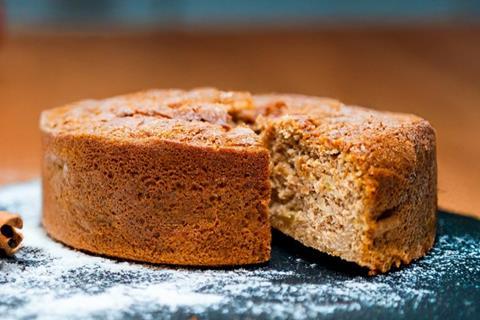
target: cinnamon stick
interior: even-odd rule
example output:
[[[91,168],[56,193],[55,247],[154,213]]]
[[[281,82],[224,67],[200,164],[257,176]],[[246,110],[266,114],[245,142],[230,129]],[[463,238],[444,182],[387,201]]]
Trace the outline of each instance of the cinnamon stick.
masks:
[[[4,254],[8,256],[13,255],[20,248],[20,244],[23,240],[23,236],[18,229],[21,229],[23,226],[23,220],[19,215],[10,213],[5,211],[0,211],[0,254]]]

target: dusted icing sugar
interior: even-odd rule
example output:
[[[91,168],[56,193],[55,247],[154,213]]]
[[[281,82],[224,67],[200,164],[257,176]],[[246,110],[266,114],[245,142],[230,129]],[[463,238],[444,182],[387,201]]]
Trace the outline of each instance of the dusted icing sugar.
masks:
[[[179,269],[125,262],[88,255],[68,248],[50,239],[40,226],[40,186],[37,182],[0,188],[0,208],[21,212],[24,219],[25,247],[13,258],[0,259],[0,313],[3,319],[85,319],[94,318],[117,319],[135,317],[145,319],[172,317],[185,318],[196,314],[202,319],[237,315],[242,316],[270,318],[294,318],[299,319],[325,317],[411,316],[420,314],[426,317],[439,308],[444,308],[442,312],[456,312],[460,309],[468,316],[478,313],[480,249],[478,239],[468,235],[441,234],[434,248],[427,257],[399,271],[373,277],[356,274],[348,274],[326,268],[322,256],[313,262],[301,255],[283,252],[274,244],[272,261],[269,265],[247,268],[224,270]],[[453,294],[455,290],[465,290],[466,295],[449,301],[445,298]]]

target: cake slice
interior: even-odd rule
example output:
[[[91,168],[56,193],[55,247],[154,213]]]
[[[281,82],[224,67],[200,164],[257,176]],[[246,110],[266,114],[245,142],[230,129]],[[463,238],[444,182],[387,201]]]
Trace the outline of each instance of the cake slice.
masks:
[[[146,262],[182,265],[207,266],[242,265],[269,261],[271,232],[268,211],[270,196],[269,167],[269,152],[263,147],[259,138],[249,127],[235,125],[230,113],[253,108],[251,97],[246,93],[221,92],[213,89],[188,90],[153,90],[102,100],[89,100],[42,112],[41,126],[43,141],[43,225],[50,236],[74,248],[98,254]]]
[[[255,97],[258,117],[255,124],[271,154],[272,199],[270,209],[272,226],[308,246],[368,268],[374,273],[388,271],[391,267],[409,263],[425,254],[433,246],[436,223],[436,160],[434,131],[428,122],[416,116],[373,111],[363,108],[346,106],[335,100],[293,95],[264,95]]]

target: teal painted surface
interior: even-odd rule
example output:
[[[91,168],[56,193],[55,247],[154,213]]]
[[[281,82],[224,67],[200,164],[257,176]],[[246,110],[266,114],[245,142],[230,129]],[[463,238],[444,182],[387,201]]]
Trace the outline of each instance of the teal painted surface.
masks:
[[[415,22],[459,21],[480,22],[480,0],[413,0],[409,1],[391,0],[386,1],[376,0],[343,0],[339,1],[313,0],[208,0],[168,0],[164,1],[146,0],[19,0],[5,0],[4,4],[7,12],[8,23],[14,26],[31,26],[44,24],[53,25],[59,24],[80,26],[85,25],[113,25],[120,24],[124,26],[199,25],[266,25],[299,24],[325,22],[330,23],[351,23],[374,22],[390,23]]]

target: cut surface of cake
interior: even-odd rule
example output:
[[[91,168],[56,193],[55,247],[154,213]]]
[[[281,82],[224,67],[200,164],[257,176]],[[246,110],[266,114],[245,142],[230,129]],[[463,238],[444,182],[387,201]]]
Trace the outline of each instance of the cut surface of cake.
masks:
[[[75,248],[99,254],[155,263],[214,266],[252,264],[268,261],[270,254],[270,225],[308,246],[367,268],[373,273],[386,272],[392,267],[407,264],[425,254],[434,243],[436,220],[436,178],[435,133],[428,122],[416,116],[376,111],[364,108],[347,106],[333,99],[277,94],[252,96],[247,93],[219,91],[215,89],[153,90],[97,101],[90,100],[43,112],[41,119],[43,142],[43,225],[52,237]]]
[[[98,254],[154,263],[215,266],[261,263],[269,260],[271,233],[268,212],[270,193],[269,170],[269,153],[261,144],[258,136],[248,127],[234,125],[229,114],[239,108],[248,109],[252,107],[250,94],[220,92],[209,89],[187,91],[177,90],[154,90],[97,101],[86,101],[47,111],[42,114],[41,125],[43,140],[43,225],[51,237],[75,248]]]

